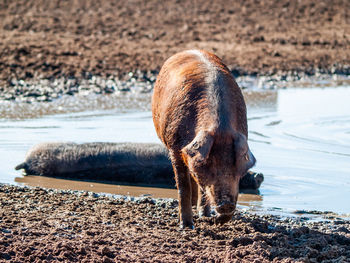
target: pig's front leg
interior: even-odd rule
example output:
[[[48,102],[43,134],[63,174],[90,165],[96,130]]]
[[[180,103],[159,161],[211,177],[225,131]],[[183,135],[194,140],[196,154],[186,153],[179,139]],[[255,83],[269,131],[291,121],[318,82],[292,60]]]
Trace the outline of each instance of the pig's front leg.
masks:
[[[179,206],[180,228],[187,228],[194,229],[193,221],[192,208],[192,203],[191,198],[192,200],[191,180],[188,169],[181,159],[173,155],[171,159],[174,171],[177,188],[178,190]]]
[[[191,198],[191,202],[192,206],[197,206],[198,202],[199,194],[199,188],[196,182],[193,178],[194,177],[190,176],[191,182],[191,191],[192,195]]]
[[[197,208],[198,213],[199,217],[210,217],[210,202],[205,192],[199,187],[197,183],[193,178],[191,175],[192,201],[192,206],[196,206]]]

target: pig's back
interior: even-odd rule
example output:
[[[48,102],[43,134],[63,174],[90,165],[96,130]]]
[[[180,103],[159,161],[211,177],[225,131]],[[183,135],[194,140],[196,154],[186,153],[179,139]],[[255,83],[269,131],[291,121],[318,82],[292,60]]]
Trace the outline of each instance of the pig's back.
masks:
[[[159,74],[154,90],[152,106],[153,118],[157,133],[161,140],[170,148],[179,150],[193,140],[197,131],[203,129],[211,129],[223,131],[232,127],[246,135],[247,131],[246,118],[246,109],[242,94],[231,74],[227,68],[218,57],[208,52],[196,50],[190,50],[176,54],[168,59],[164,64]]]

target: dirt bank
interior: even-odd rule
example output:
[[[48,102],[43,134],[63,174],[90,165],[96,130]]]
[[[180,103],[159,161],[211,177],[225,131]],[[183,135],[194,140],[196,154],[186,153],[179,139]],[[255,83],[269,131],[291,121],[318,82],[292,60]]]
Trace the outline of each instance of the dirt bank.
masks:
[[[12,186],[0,185],[0,261],[19,262],[144,262],[288,262],[350,262],[350,222],[341,219],[325,222],[303,222],[303,220],[289,219],[282,220],[270,215],[260,216],[246,212],[238,211],[231,222],[223,226],[215,226],[210,219],[196,219],[196,229],[192,231],[179,231],[177,219],[177,201],[145,198],[134,200],[119,199],[83,192],[77,192],[23,188]]]
[[[253,0],[229,1],[222,0],[208,1],[149,1],[135,0],[131,1],[103,0],[73,1],[16,0],[0,2],[0,72],[1,86],[11,85],[11,80],[61,77],[88,78],[92,75],[111,76],[120,76],[131,71],[135,72],[139,70],[151,73],[158,70],[166,58],[178,51],[191,48],[200,48],[213,51],[221,57],[236,74],[270,74],[288,71],[314,73],[318,70],[325,72],[350,73],[350,14],[350,2],[346,0],[326,1]]]

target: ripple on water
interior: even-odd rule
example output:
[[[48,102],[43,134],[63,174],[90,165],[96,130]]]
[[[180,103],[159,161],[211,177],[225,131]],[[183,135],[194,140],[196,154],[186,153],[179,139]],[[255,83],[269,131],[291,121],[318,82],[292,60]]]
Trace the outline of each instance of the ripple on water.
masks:
[[[340,88],[313,88],[278,90],[276,100],[275,109],[248,108],[249,116],[249,131],[250,146],[258,161],[256,169],[265,174],[265,181],[262,186],[261,191],[264,205],[268,207],[276,206],[285,209],[328,210],[343,213],[350,213],[348,202],[350,198],[350,138],[349,134],[350,126],[350,105],[347,100],[350,96],[350,87],[344,87]]]

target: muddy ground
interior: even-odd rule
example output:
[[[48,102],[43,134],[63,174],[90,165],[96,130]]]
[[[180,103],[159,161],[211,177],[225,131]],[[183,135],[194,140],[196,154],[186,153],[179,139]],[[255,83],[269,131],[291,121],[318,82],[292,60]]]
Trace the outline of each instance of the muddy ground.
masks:
[[[326,1],[251,0],[233,1],[216,0],[176,1],[58,0],[5,0],[0,2],[0,99],[13,100],[23,96],[30,101],[50,101],[63,95],[71,95],[89,90],[99,94],[129,91],[138,83],[141,92],[150,92],[158,71],[166,58],[182,49],[199,48],[214,52],[222,58],[235,75],[275,75],[286,82],[291,75],[327,73],[350,74],[350,2],[346,0]],[[0,185],[0,262],[225,262],[350,262],[350,222],[339,218],[323,222],[312,222],[305,219],[283,219],[270,215],[259,216],[251,212],[237,211],[232,221],[222,227],[214,225],[212,219],[196,219],[196,229],[192,231],[180,231],[178,227],[176,200],[165,201],[146,198],[134,201],[102,196],[90,193],[26,188],[4,185]]]
[[[178,51],[193,48],[199,48],[212,51],[219,55],[235,74],[254,74],[263,75],[294,71],[313,74],[317,72],[350,73],[350,2],[346,0],[326,1],[303,0],[305,1],[273,0],[256,1],[252,0],[229,1],[223,0],[207,1],[203,0],[191,1],[148,1],[138,0],[128,1],[106,0],[68,1],[55,0],[51,1],[39,0],[5,0],[0,2],[0,73],[1,87],[16,86],[16,81],[46,78],[70,77],[74,79],[89,78],[93,76],[131,77],[127,73],[132,72],[138,76],[143,72],[142,78],[149,82],[160,68],[166,58]]]
[[[259,216],[249,212],[237,211],[232,221],[223,226],[214,225],[212,219],[195,219],[195,230],[180,230],[178,226],[177,213],[177,200],[152,199],[148,197],[130,200],[108,196],[100,196],[94,193],[50,190],[39,188],[26,188],[4,185],[0,185],[0,261],[17,262],[257,262],[350,262],[350,222],[339,218],[324,222],[313,222],[302,219],[283,219],[270,215]]]

